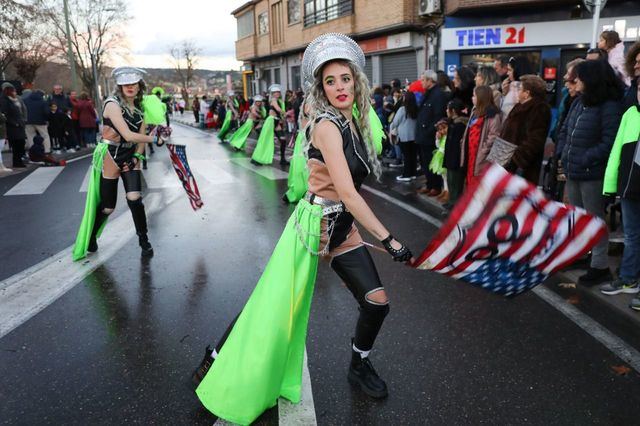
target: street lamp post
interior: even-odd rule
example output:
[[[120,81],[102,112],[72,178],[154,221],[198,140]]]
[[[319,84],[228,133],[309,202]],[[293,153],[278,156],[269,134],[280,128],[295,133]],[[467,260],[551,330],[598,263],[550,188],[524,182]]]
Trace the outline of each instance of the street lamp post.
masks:
[[[605,7],[607,0],[583,0],[584,4],[588,11],[592,13],[593,17],[592,38],[590,46],[592,49],[597,47],[597,42],[599,34],[599,22],[601,10]]]
[[[78,85],[74,58],[72,49],[69,19],[68,4],[68,0],[63,0],[64,8],[64,12],[66,29],[67,47],[67,51],[70,69],[71,69],[72,85],[74,91],[78,91]]]

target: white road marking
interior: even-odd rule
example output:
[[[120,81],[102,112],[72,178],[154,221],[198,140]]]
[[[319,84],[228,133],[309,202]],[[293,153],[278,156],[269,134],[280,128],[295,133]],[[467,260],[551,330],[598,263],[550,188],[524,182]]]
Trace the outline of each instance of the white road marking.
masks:
[[[292,425],[306,426],[307,425],[317,425],[313,396],[308,366],[307,352],[305,348],[302,379],[302,398],[300,404],[294,404],[284,399],[280,398],[278,402],[279,418],[279,424],[287,426]]]
[[[75,162],[83,159],[89,157],[93,156],[93,153],[88,153],[90,154],[86,154],[78,157],[76,157],[66,161],[67,164]]]
[[[46,190],[60,173],[64,170],[64,167],[42,167],[38,168],[28,175],[12,188],[4,194],[5,196],[18,195],[35,195],[44,193]]]
[[[546,287],[538,286],[531,291],[536,295],[556,309],[568,318],[621,359],[627,363],[636,371],[640,373],[640,353],[613,333],[554,293]],[[369,186],[363,185],[362,188],[369,192],[382,198],[440,228],[443,222],[399,200]]]
[[[79,262],[72,262],[72,246],[33,266],[0,282],[0,335],[0,339],[44,309],[80,282],[88,275],[120,250],[135,234],[129,214],[123,214],[107,225],[107,230],[100,239],[100,250],[96,253]],[[149,194],[145,199],[147,215],[150,216],[175,201],[183,194],[179,191],[172,191],[166,198],[157,193]]]
[[[251,163],[251,158],[232,158],[231,161],[232,162],[252,171],[268,179],[273,180],[288,179],[288,173],[270,166],[257,166]]]
[[[90,165],[83,179],[79,192],[87,192],[88,190],[88,186],[91,175],[92,169],[92,165]]]
[[[216,160],[193,160],[189,162],[191,168],[195,175],[200,175],[209,182],[214,185],[232,183],[236,181],[235,177],[215,164]]]
[[[148,170],[143,170],[143,174],[147,187],[151,189],[174,188],[181,187],[181,184],[171,165],[164,161],[148,161]]]

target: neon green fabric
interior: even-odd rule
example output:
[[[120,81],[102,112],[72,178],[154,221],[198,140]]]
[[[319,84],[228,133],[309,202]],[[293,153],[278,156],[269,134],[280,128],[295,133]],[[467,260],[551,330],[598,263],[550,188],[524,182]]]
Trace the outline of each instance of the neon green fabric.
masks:
[[[274,145],[274,131],[275,121],[273,116],[269,116],[265,120],[252,156],[252,159],[257,162],[264,165],[271,164],[273,160],[275,146]]]
[[[614,144],[611,150],[604,177],[603,194],[608,195],[618,193],[618,175],[620,166],[622,149],[626,143],[636,143],[640,134],[640,113],[635,106],[631,106],[624,114],[621,121]]]
[[[151,91],[152,94],[156,95],[159,93],[161,97],[164,96],[165,92],[165,91],[162,87],[156,86]]]
[[[144,120],[145,124],[150,125],[162,125],[166,124],[166,104],[161,101],[157,96],[153,95],[144,95],[142,103],[142,107],[144,116]]]
[[[252,130],[255,122],[251,119],[247,119],[245,123],[234,133],[230,140],[230,145],[237,149],[244,149],[246,141]]]
[[[290,165],[288,179],[288,189],[285,195],[288,201],[292,203],[299,201],[307,191],[308,187],[307,181],[308,181],[309,172],[306,165],[306,160],[303,149],[305,138],[303,131],[299,131],[296,138],[294,148],[293,155],[290,161]]]
[[[318,253],[322,207],[301,200],[289,220],[261,277],[211,368],[195,392],[204,406],[218,417],[242,425],[250,424],[266,410],[276,405],[280,396],[298,404],[301,398],[302,368],[308,320],[318,264],[318,256],[310,253],[307,248]],[[300,236],[296,228],[302,231]]]
[[[77,234],[72,254],[74,262],[86,257],[89,242],[95,221],[95,216],[100,200],[100,180],[102,172],[103,161],[109,146],[105,143],[99,143],[95,149],[93,154],[92,165],[92,171],[90,175],[84,212],[80,227]],[[97,236],[99,237],[106,224],[106,221],[99,230]]]
[[[369,123],[371,131],[371,140],[373,144],[376,154],[379,155],[382,153],[382,141],[385,137],[384,129],[382,124],[379,118],[374,109],[370,105],[369,114]],[[355,119],[359,119],[360,115],[356,105],[354,102],[352,113]]]
[[[231,110],[227,110],[225,116],[223,123],[217,135],[220,140],[220,141],[224,141],[227,134],[230,128],[233,114]]]
[[[443,175],[446,170],[443,166],[444,160],[444,155],[446,140],[446,136],[442,136],[438,141],[438,147],[433,153],[432,159],[429,165],[429,170],[435,174],[439,175]]]

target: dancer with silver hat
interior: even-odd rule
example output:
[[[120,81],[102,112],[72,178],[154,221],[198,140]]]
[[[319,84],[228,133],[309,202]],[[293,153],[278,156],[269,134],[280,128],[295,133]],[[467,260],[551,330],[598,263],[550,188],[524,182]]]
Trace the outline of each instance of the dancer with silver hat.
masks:
[[[233,135],[229,142],[232,147],[237,150],[243,150],[246,144],[247,139],[254,127],[257,129],[261,127],[261,123],[267,116],[267,111],[264,105],[264,98],[259,95],[253,97],[253,104],[250,109],[248,118],[245,122]]]
[[[153,250],[149,242],[146,216],[141,194],[141,163],[145,158],[144,153],[146,144],[158,142],[159,135],[147,135],[141,104],[146,87],[143,80],[144,70],[132,67],[120,67],[113,70],[112,75],[117,85],[115,93],[104,101],[102,140],[94,150],[91,173],[84,214],[73,250],[73,260],[83,259],[88,252],[94,252],[98,250],[97,240],[116,205],[118,179],[122,178],[128,205],[130,209],[143,256],[153,256]]]
[[[270,96],[268,109],[269,113],[269,118],[265,121],[252,157],[252,162],[258,165],[266,165],[272,163],[275,149],[275,138],[277,138],[280,145],[280,164],[284,165],[288,164],[285,155],[287,140],[284,132],[285,120],[285,104],[281,97],[282,90],[280,84],[272,84],[269,88]]]
[[[204,359],[192,377],[198,385],[196,392],[204,406],[219,417],[240,424],[250,424],[265,410],[277,404],[278,396],[296,403],[301,399],[301,377],[308,318],[319,257],[331,259],[330,265],[345,283],[359,304],[360,312],[351,346],[352,357],[347,377],[350,382],[372,397],[381,398],[388,396],[386,384],[376,373],[369,359],[369,354],[389,310],[388,299],[373,262],[355,225],[355,219],[371,234],[378,238],[395,261],[406,262],[412,258],[411,251],[395,239],[378,219],[357,191],[369,173],[379,176],[381,167],[371,140],[367,113],[354,120],[352,109],[355,102],[360,111],[367,111],[370,103],[368,81],[363,71],[365,58],[362,51],[354,41],[341,34],[325,34],[312,42],[305,51],[302,64],[303,74],[311,89],[307,99],[310,114],[306,141],[309,171],[309,192],[297,205],[258,283],[243,310],[229,328],[214,350],[207,348]]]

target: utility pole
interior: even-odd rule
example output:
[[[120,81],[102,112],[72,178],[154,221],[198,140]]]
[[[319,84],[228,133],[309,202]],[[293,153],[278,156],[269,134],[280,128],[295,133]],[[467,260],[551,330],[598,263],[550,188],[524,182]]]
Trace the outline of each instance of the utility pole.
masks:
[[[598,39],[600,33],[599,28],[599,22],[601,10],[605,7],[607,0],[583,0],[584,4],[588,11],[592,13],[593,16],[592,37],[590,48],[596,48]]]
[[[78,90],[78,85],[76,71],[75,63],[72,49],[69,19],[68,4],[68,0],[63,0],[64,7],[65,23],[66,27],[67,47],[67,51],[69,63],[71,71],[73,90],[77,92]]]

